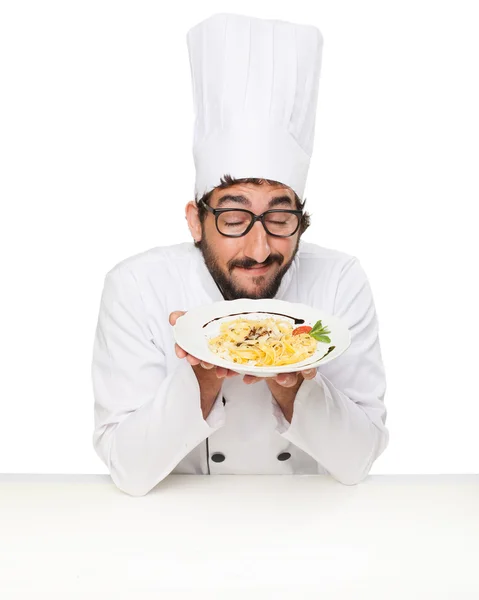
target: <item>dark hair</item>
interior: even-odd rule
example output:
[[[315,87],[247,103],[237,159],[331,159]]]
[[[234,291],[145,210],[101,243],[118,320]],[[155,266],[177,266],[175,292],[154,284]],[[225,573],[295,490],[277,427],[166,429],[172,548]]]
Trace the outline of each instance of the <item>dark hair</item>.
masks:
[[[201,200],[208,204],[215,189],[224,189],[236,184],[243,184],[248,183],[258,185],[265,183],[272,185],[285,185],[280,182],[268,179],[254,178],[248,178],[236,179],[227,174],[220,178],[220,184],[214,189],[203,195],[201,199],[195,196],[195,200],[198,210],[199,218],[202,225],[208,211],[200,204]],[[306,212],[302,215],[299,232],[301,236],[308,227],[310,224],[310,215]],[[293,189],[297,210],[302,210],[306,200],[303,203]],[[195,246],[199,247],[201,243],[195,242]]]

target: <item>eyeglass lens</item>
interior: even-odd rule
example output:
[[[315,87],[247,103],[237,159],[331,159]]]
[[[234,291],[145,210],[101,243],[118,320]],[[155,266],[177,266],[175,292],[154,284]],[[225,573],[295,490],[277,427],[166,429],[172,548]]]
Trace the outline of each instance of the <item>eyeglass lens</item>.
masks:
[[[219,214],[217,221],[219,231],[226,235],[238,235],[243,233],[249,226],[253,218],[249,213],[238,210],[239,211],[230,211]],[[293,233],[298,226],[298,215],[285,212],[278,212],[276,213],[270,213],[265,216],[264,221],[265,228],[267,232],[273,235],[277,235],[286,236]]]

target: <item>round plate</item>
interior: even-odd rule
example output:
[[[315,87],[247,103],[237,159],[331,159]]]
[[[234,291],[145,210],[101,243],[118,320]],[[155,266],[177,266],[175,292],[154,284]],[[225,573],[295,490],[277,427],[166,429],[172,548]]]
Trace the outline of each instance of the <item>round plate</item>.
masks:
[[[338,317],[331,316],[323,311],[303,304],[271,299],[239,299],[231,301],[222,301],[194,308],[178,319],[174,327],[174,336],[178,345],[191,355],[205,362],[230,369],[241,374],[247,374],[263,377],[272,377],[279,373],[294,372],[322,365],[340,356],[350,345],[350,332]],[[327,335],[331,339],[331,343],[318,342],[316,353],[300,362],[289,365],[275,367],[269,366],[260,367],[247,364],[240,364],[224,359],[209,349],[207,340],[218,335],[221,323],[241,317],[251,319],[263,319],[270,316],[287,318],[294,326],[295,321],[305,320],[299,324],[313,326],[319,319],[331,333]]]

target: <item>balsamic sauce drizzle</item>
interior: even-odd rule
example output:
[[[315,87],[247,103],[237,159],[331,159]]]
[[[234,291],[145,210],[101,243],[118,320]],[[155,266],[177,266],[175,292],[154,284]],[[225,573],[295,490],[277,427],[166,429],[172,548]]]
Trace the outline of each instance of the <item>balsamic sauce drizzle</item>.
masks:
[[[284,314],[267,311],[246,311],[248,312],[235,313],[215,318],[203,325],[203,329],[204,328],[211,323],[217,320],[223,319],[227,317],[237,316],[241,315],[250,314],[256,314],[258,313],[275,315],[285,317],[294,320],[295,325],[301,324],[305,322],[304,319],[301,319]]]

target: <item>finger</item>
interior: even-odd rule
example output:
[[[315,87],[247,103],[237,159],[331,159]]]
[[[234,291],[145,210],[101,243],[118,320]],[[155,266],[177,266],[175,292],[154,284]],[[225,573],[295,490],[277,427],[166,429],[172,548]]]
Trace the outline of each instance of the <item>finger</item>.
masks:
[[[200,362],[202,368],[209,370],[213,368],[215,366],[211,364],[203,361]]]
[[[281,374],[276,377],[276,382],[280,385],[284,387],[291,387],[295,385],[297,381],[297,374],[295,373],[287,373],[285,374]]]
[[[201,361],[197,358],[191,355],[187,354],[186,357],[187,362],[191,365],[194,366],[198,365]]]
[[[249,384],[253,384],[263,379],[263,378],[258,377],[250,375],[245,375],[243,378],[243,382],[249,385]]]
[[[216,374],[217,378],[225,378],[227,375],[228,369],[227,369],[223,367],[216,367]]]
[[[308,380],[312,379],[316,376],[317,370],[318,369],[309,369],[301,372],[302,375],[304,379]]]
[[[178,344],[175,344],[175,352],[178,358],[184,358],[187,356],[187,352],[181,348]]]
[[[240,375],[236,372],[231,370],[228,370],[226,377],[229,378]]]
[[[171,325],[175,325],[178,318],[183,315],[186,314],[185,311],[173,311],[169,316],[169,322]]]

